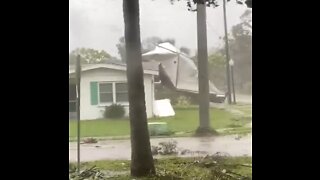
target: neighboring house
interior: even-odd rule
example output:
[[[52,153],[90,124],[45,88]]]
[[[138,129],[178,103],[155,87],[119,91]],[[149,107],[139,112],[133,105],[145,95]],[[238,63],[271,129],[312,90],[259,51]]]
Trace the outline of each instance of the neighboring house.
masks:
[[[90,120],[102,118],[106,107],[114,103],[121,104],[125,107],[127,117],[129,113],[128,92],[127,85],[126,68],[126,64],[114,63],[109,63],[107,64],[93,64],[83,65],[81,73],[80,98],[80,116],[81,120]],[[154,89],[154,76],[158,75],[158,71],[153,70],[149,69],[149,70],[144,67],[144,84],[145,90],[146,112],[148,118],[153,117]],[[74,120],[75,116],[76,102],[75,67],[70,65],[69,70],[69,118]]]

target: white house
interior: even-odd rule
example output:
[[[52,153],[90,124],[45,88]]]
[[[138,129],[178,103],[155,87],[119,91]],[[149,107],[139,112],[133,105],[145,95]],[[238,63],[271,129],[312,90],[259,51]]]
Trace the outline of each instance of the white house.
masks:
[[[80,116],[81,120],[90,120],[102,118],[106,107],[114,103],[121,104],[125,107],[126,112],[126,116],[128,116],[129,110],[128,95],[127,84],[126,69],[126,65],[117,63],[110,63],[106,64],[97,64],[83,65],[81,74],[80,97],[81,97],[80,104]],[[153,112],[154,94],[154,76],[158,75],[158,71],[144,68],[144,84],[145,90],[146,112],[148,118],[153,117],[154,111]],[[76,96],[75,73],[75,67],[70,66],[69,71],[69,118],[75,118]]]

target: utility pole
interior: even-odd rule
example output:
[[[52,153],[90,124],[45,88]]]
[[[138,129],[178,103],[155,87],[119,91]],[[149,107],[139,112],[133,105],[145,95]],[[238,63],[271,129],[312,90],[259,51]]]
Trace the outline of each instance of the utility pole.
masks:
[[[226,0],[223,0],[223,5],[224,21],[225,37],[225,42],[226,58],[226,74],[227,82],[228,94],[227,93],[228,104],[231,104],[231,89],[230,76],[230,72],[229,61],[230,57],[229,52],[228,35],[227,25],[226,10]]]
[[[80,172],[80,89],[81,73],[80,56],[80,55],[77,56],[76,65],[76,91],[77,99],[76,103],[77,123],[77,167],[78,175]]]
[[[208,62],[207,41],[206,18],[206,7],[205,0],[200,0],[197,4],[197,29],[198,51],[198,74],[199,96],[199,113],[200,125],[197,131],[200,133],[201,132],[206,132],[210,130],[209,111],[209,90],[208,67]]]

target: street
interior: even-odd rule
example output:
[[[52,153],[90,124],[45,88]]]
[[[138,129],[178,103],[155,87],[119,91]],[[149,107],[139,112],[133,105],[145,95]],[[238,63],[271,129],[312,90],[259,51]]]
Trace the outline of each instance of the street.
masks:
[[[177,141],[177,149],[187,149],[191,151],[208,152],[197,155],[213,154],[218,152],[225,153],[231,156],[252,156],[252,134],[237,139],[237,135],[228,136],[210,137],[204,137],[200,138],[194,137],[167,138],[155,138],[151,139],[151,145],[158,145],[159,142],[167,142],[171,140]],[[101,141],[95,144],[81,144],[81,151],[80,153],[82,162],[88,161],[103,160],[130,160],[131,153],[130,140],[126,139],[127,140],[109,140]],[[77,144],[74,142],[69,142],[69,162],[75,162],[77,157]],[[188,155],[182,155],[185,156],[195,156],[198,154],[190,154]]]

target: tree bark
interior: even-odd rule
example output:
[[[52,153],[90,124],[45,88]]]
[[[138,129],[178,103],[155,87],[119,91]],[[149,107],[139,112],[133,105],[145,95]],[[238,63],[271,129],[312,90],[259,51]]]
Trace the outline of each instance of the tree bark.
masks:
[[[145,97],[143,75],[142,61],[141,50],[140,31],[139,16],[139,0],[123,0],[123,7],[125,30],[126,58],[127,56],[127,74],[128,86],[130,126],[131,130],[131,175],[137,177],[146,176],[151,174],[155,174],[155,171],[153,159],[151,151],[149,134],[148,130],[146,110],[145,103]]]

